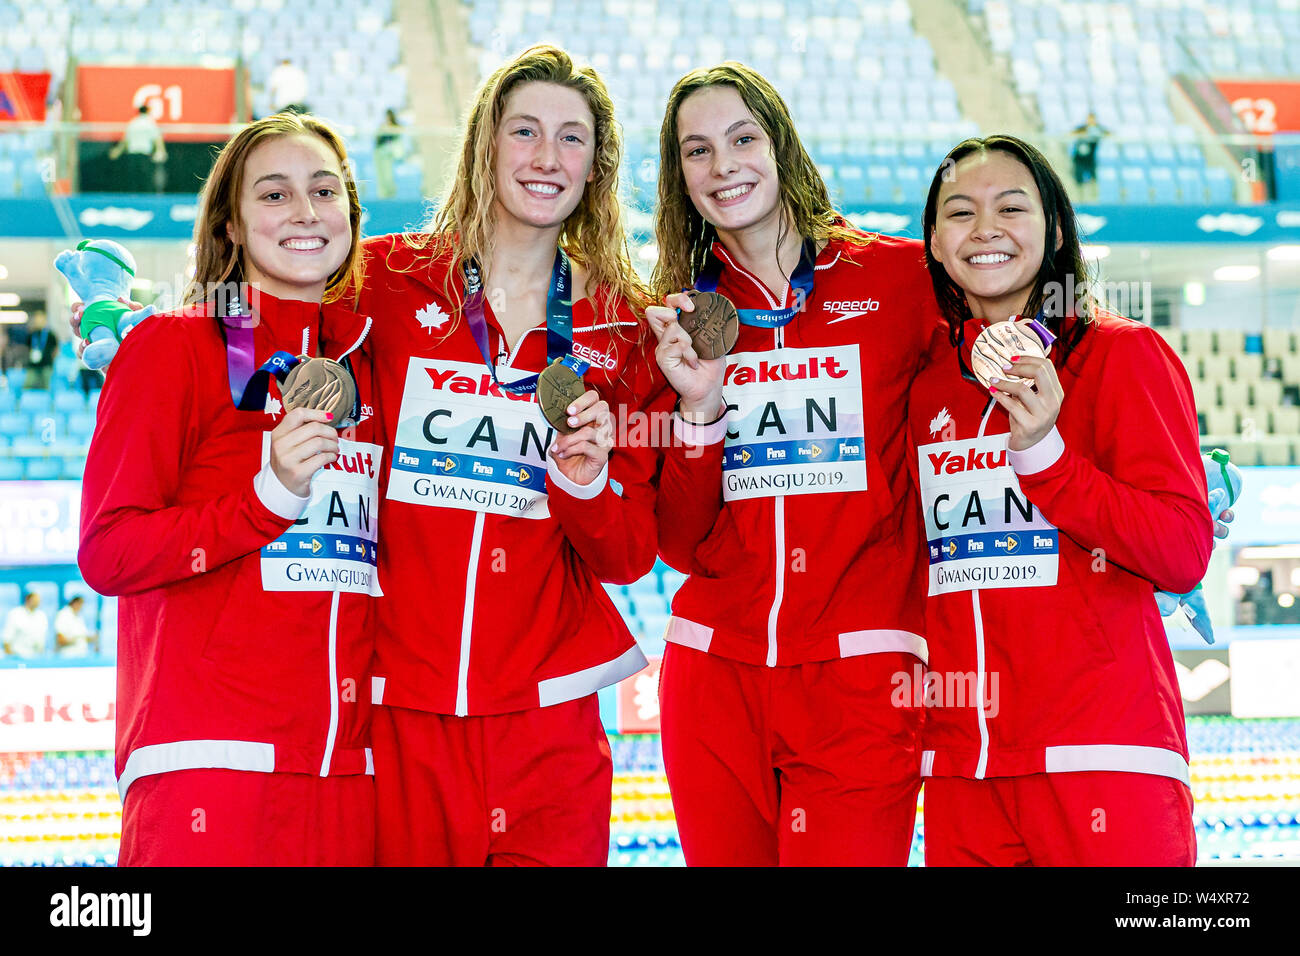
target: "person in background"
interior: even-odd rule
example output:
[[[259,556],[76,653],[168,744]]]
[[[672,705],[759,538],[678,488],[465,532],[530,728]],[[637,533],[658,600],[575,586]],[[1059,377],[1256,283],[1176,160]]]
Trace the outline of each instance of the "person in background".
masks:
[[[12,609],[6,617],[3,635],[3,645],[5,653],[13,657],[32,659],[44,655],[49,627],[47,615],[39,609],[40,595],[33,591],[27,591],[24,595],[22,604]]]
[[[1095,189],[1097,170],[1097,150],[1102,137],[1108,135],[1108,131],[1100,125],[1095,114],[1091,111],[1083,124],[1073,129],[1072,133],[1077,137],[1072,146],[1072,159],[1074,178],[1082,190]]]
[[[147,193],[158,191],[155,169],[166,161],[167,155],[161,130],[153,118],[147,105],[140,105],[136,116],[127,124],[123,139],[108,153],[108,158],[115,161],[125,154],[127,159],[121,180],[123,192]]]
[[[28,350],[25,362],[24,388],[49,389],[53,365],[59,342],[47,327],[46,314],[42,309],[33,312],[26,331],[25,339]]]
[[[56,615],[54,624],[56,653],[62,658],[79,658],[88,656],[93,648],[97,654],[99,647],[98,634],[92,634],[80,615],[85,603],[84,597],[76,594]]]
[[[394,111],[390,108],[386,111],[385,124],[379,128],[376,138],[374,153],[378,196],[382,199],[390,199],[395,197],[396,191],[393,168],[404,152],[401,125]]]
[[[285,112],[306,113],[310,111],[306,103],[308,95],[308,76],[286,56],[269,74],[267,83],[272,113]]]
[[[12,367],[16,367],[18,364],[13,355],[13,346],[7,327],[0,326],[0,377]],[[0,384],[0,388],[5,388],[6,383]]]

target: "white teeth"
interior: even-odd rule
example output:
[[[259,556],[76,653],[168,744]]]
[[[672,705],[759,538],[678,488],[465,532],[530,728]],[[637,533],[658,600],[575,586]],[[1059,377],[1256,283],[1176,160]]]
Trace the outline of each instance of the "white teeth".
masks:
[[[310,239],[287,239],[282,242],[281,246],[288,249],[300,251],[310,251],[323,248],[326,243],[324,239],[318,238]]]
[[[553,184],[541,183],[524,183],[524,188],[529,191],[536,194],[549,196],[556,195],[560,191],[559,187]]]
[[[968,261],[972,264],[995,264],[1005,262],[1010,260],[1011,256],[1004,253],[992,253],[973,256]]]
[[[752,190],[752,184],[744,184],[735,187],[720,191],[714,194],[719,201],[727,201],[743,195]]]

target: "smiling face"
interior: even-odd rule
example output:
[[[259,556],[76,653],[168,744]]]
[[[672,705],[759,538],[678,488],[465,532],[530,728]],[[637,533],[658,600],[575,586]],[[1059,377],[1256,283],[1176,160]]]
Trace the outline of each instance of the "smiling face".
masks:
[[[228,222],[226,234],[244,250],[245,279],[275,297],[305,301],[320,301],[329,279],[346,260],[351,244],[350,210],[340,160],[326,142],[313,134],[293,134],[266,140],[251,150],[244,165],[239,201],[240,229]]]
[[[1045,252],[1045,217],[1041,195],[1029,168],[1005,151],[974,152],[958,161],[943,183],[937,198],[937,215],[929,251],[963,291],[974,316],[996,322],[1021,313],[1033,289]],[[1055,249],[1062,245],[1059,225],[1055,237]]]
[[[507,96],[495,136],[495,177],[498,226],[503,216],[529,227],[548,228],[560,226],[581,202],[586,184],[594,178],[595,120],[581,92],[553,83],[536,81],[521,84]]]
[[[780,182],[771,142],[735,88],[726,84],[702,88],[682,101],[677,117],[677,137],[686,189],[697,212],[723,235],[760,228],[779,223],[781,211]]]

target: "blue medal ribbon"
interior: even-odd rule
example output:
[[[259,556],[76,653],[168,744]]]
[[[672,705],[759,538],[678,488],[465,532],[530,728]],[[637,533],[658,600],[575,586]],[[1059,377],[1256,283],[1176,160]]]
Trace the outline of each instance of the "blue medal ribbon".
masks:
[[[573,338],[570,263],[562,248],[557,248],[547,300],[547,365],[559,359],[580,377],[590,368],[590,364],[572,355]],[[477,263],[470,261],[464,266],[465,294],[465,308],[469,327],[494,384],[512,394],[528,394],[536,391],[539,373],[508,383],[499,381],[489,351],[487,325],[484,312],[482,281]]]
[[[802,310],[813,289],[817,249],[815,239],[804,239],[799,262],[790,281],[795,294],[793,307],[778,310],[743,308],[737,308],[740,323],[749,326],[772,329],[781,327],[789,323],[798,312]],[[694,288],[701,292],[715,292],[722,270],[722,262],[710,248],[703,271],[695,279]]]

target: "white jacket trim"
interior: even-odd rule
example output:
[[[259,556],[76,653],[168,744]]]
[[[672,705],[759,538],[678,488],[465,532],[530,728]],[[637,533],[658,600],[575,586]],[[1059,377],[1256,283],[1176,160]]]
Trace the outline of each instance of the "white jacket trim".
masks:
[[[841,633],[839,637],[840,658],[845,658],[875,653],[896,652],[900,651],[911,654],[919,659],[924,663],[928,663],[928,645],[924,638],[914,633],[895,629],[875,629]]]
[[[1051,773],[1089,771],[1105,771],[1143,773],[1171,777],[1190,787],[1190,769],[1188,763],[1179,753],[1162,748],[1132,745],[1098,745],[1053,746],[1045,748],[1045,771]]]
[[[226,769],[257,772],[273,772],[275,767],[274,744],[235,740],[185,740],[167,743],[141,746],[130,753],[118,782],[119,796],[124,800],[131,783],[143,776],[173,771],[195,769]]]
[[[672,616],[669,621],[664,637],[665,641],[693,648],[700,651],[708,652],[714,631],[714,629],[683,618]]]
[[[601,688],[615,683],[642,670],[648,663],[639,648],[634,645],[615,659],[569,674],[538,682],[539,706],[545,707],[589,696]]]

